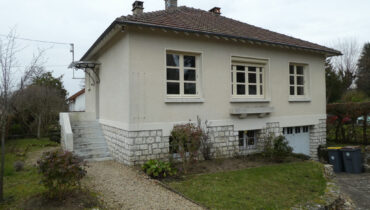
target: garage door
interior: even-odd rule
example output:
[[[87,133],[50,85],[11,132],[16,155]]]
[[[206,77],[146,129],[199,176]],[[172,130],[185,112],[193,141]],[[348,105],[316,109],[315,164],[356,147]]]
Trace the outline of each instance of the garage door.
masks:
[[[308,126],[304,126],[302,127],[290,127],[284,128],[283,133],[289,143],[289,145],[293,148],[293,152],[295,153],[299,153],[307,155],[310,155],[309,134],[309,128]]]

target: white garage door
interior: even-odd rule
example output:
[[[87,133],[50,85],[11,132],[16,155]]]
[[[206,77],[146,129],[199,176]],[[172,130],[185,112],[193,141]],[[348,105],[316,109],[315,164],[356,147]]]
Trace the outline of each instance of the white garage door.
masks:
[[[290,127],[284,128],[283,133],[289,143],[289,145],[293,148],[293,152],[295,153],[299,153],[307,155],[310,155],[309,132],[309,128],[308,126],[304,126],[302,127]]]

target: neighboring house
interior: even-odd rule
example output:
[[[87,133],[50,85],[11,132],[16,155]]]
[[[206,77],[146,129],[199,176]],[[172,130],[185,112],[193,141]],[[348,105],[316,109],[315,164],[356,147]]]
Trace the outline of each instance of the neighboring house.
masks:
[[[72,112],[80,112],[85,111],[85,89],[82,89],[67,99],[67,102],[69,107],[69,111]]]
[[[326,116],[325,71],[324,61],[327,57],[341,55],[339,51],[247,24],[222,16],[218,7],[207,11],[182,6],[178,8],[176,0],[166,0],[166,10],[144,13],[143,2],[137,1],[133,3],[133,15],[118,17],[103,33],[80,60],[71,65],[75,68],[85,69],[86,75],[86,112],[100,123],[109,150],[114,159],[129,165],[142,163],[150,159],[168,158],[169,149],[169,134],[174,125],[196,120],[197,116],[208,121],[214,153],[221,157],[229,157],[239,154],[248,154],[260,151],[263,147],[263,142],[268,134],[285,135],[296,153],[304,153],[317,160],[317,147],[326,142]]]

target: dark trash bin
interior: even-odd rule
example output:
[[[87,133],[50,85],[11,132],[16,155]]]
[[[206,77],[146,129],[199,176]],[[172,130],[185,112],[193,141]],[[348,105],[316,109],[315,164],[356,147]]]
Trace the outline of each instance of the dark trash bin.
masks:
[[[343,147],[328,147],[329,164],[333,165],[333,169],[335,173],[343,172],[344,170],[343,162],[342,158],[342,154],[341,149]]]
[[[361,173],[362,171],[362,166],[361,149],[357,147],[346,147],[341,149],[342,153],[344,166],[345,172],[350,173]]]

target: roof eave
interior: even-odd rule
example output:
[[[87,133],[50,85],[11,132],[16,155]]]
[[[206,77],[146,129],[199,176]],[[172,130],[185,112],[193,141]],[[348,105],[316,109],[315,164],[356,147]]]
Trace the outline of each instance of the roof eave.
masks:
[[[240,39],[248,41],[266,44],[271,45],[278,45],[280,46],[294,48],[317,52],[323,54],[327,57],[343,55],[340,51],[334,50],[321,50],[313,48],[299,46],[282,43],[272,42],[261,40],[251,38],[241,37],[224,34],[208,32],[193,30],[173,27],[144,23],[132,21],[117,20],[117,19],[111,23],[109,27],[105,30],[88,50],[81,58],[80,60],[83,61],[90,56],[90,55],[103,39],[118,25],[122,26],[126,24],[131,25],[135,25],[142,26],[172,30],[183,32],[203,34],[223,37],[233,39]]]
[[[248,41],[257,42],[272,45],[277,45],[295,48],[308,50],[313,51],[321,52],[321,53],[326,55],[327,56],[338,56],[343,54],[339,51],[333,50],[332,51],[328,50],[321,50],[313,48],[305,47],[294,45],[284,44],[286,43],[271,42],[257,39],[242,37],[235,36],[224,34],[208,32],[193,30],[180,28],[151,24],[132,21],[122,20],[116,20],[116,21],[121,23],[122,24],[127,24],[143,26],[151,27],[155,28],[159,28],[184,32],[193,33],[204,34],[223,37],[230,38],[238,39],[242,39]]]
[[[83,61],[90,56],[91,52],[94,51],[94,50],[109,33],[118,25],[122,25],[119,21],[115,20],[109,26],[98,38],[93,44],[81,58],[80,61]]]

